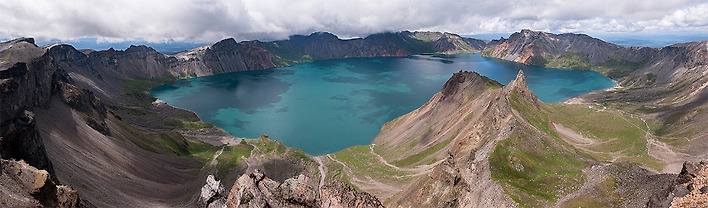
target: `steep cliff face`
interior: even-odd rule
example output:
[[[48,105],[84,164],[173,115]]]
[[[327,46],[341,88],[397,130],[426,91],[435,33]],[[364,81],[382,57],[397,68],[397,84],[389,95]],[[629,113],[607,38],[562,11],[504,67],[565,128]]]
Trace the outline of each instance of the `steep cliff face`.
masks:
[[[257,41],[252,41],[237,43],[233,38],[229,38],[208,46],[201,47],[188,51],[178,53],[173,55],[177,59],[170,62],[170,66],[183,76],[202,76],[239,71],[254,70],[270,68],[275,66],[272,62],[272,54],[261,46],[261,42]]]
[[[0,105],[4,106],[0,110],[0,157],[7,159],[21,159],[38,168],[46,170],[53,174],[53,167],[46,154],[43,142],[37,131],[33,108],[38,107],[48,107],[54,84],[60,76],[56,71],[52,69],[51,57],[41,54],[42,50],[35,46],[32,39],[19,39],[0,44],[0,56],[4,57],[1,65],[8,68],[0,68]]]

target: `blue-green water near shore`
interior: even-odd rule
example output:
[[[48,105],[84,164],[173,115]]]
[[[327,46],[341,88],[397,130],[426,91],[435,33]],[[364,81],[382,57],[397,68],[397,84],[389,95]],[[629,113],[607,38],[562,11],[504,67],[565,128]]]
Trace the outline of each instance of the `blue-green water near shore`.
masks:
[[[460,55],[419,55],[402,58],[362,58],[327,60],[297,64],[287,67],[222,74],[212,76],[178,80],[174,84],[157,87],[151,91],[152,95],[174,106],[194,111],[206,122],[212,123],[235,136],[243,138],[257,138],[264,133],[288,146],[300,148],[313,156],[336,152],[351,146],[369,144],[378,133],[382,124],[407,113],[421,106],[440,90],[453,73],[461,70],[474,71],[506,85],[514,78],[520,69],[524,70],[528,86],[544,103],[557,102],[589,92],[614,87],[614,82],[596,72],[565,69],[551,69],[524,65],[499,59],[487,58],[474,54]]]

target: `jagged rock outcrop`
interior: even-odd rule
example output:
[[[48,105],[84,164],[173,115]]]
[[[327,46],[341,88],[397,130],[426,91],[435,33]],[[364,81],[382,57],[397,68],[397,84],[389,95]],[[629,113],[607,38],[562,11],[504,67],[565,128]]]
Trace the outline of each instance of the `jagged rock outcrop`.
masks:
[[[48,172],[44,170],[39,170],[21,161],[8,160],[0,159],[0,206],[7,207],[82,207],[77,192],[68,186],[56,185],[52,180]]]
[[[334,182],[330,184],[322,186],[322,190],[318,190],[317,182],[302,174],[285,180],[281,183],[273,180],[267,177],[257,169],[249,173],[242,175],[233,186],[228,197],[226,207],[383,207],[380,201],[375,197],[367,193],[357,191],[350,186],[341,182]]]
[[[356,191],[354,188],[343,182],[337,181],[328,184],[323,186],[321,190],[321,200],[322,204],[321,207],[342,208],[363,208],[380,207],[384,207],[380,201],[374,196],[368,193]]]
[[[681,171],[677,176],[666,183],[662,187],[662,189],[649,198],[646,206],[651,208],[678,207],[703,207],[708,206],[708,179],[708,161],[703,161],[699,163],[685,162]]]
[[[249,173],[245,174],[240,177],[233,186],[228,197],[227,203],[227,207],[320,207],[320,199],[316,183],[306,176],[302,175],[293,178],[287,179],[281,184],[267,177],[257,169]]]
[[[211,208],[217,208],[226,206],[226,202],[228,195],[228,193],[220,181],[215,180],[213,175],[208,175],[205,185],[201,189],[201,193],[197,205],[198,207]]]

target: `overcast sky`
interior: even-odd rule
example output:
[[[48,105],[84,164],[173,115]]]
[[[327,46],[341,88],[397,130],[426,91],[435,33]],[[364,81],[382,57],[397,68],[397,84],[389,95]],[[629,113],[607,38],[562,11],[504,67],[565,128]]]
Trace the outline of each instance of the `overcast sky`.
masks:
[[[571,32],[588,33],[621,33],[630,32],[653,33],[682,33],[705,34],[708,40],[708,2],[701,0],[559,0],[541,2],[536,0],[499,0],[493,1],[471,0],[242,0],[203,0],[199,1],[177,0],[115,0],[107,1],[84,0],[0,0],[0,39],[9,39],[23,36],[34,37],[40,41],[53,39],[68,41],[94,36],[100,41],[127,41],[144,40],[150,42],[181,41],[196,42],[213,42],[228,37],[234,37],[238,40],[262,40],[285,39],[292,34],[308,34],[315,31],[328,31],[344,38],[365,36],[372,33],[388,31],[415,30],[443,31],[466,35],[493,33],[510,33],[525,28],[557,33]]]

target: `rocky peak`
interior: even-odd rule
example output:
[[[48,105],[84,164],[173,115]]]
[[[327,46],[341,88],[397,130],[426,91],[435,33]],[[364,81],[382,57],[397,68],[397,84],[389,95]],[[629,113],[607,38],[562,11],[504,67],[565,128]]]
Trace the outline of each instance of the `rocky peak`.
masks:
[[[479,88],[484,87],[484,81],[481,76],[476,72],[464,71],[460,71],[454,74],[444,85],[441,91],[442,95],[442,100],[445,100],[457,95],[458,96],[466,91],[470,89],[475,89]]]
[[[2,44],[6,44],[11,45],[20,43],[24,42],[29,43],[36,46],[34,38],[26,37],[20,37],[22,38],[17,38],[6,42],[0,43]]]
[[[523,70],[519,70],[519,71],[515,79],[511,81],[508,85],[504,86],[502,93],[509,97],[515,91],[519,97],[526,100],[534,105],[538,109],[540,109],[540,102],[537,98],[535,94],[529,89],[526,83],[524,74]]]
[[[216,43],[211,46],[211,50],[220,51],[229,50],[233,50],[238,43],[236,42],[234,38],[227,38]]]
[[[144,46],[146,45],[142,45],[134,46],[136,45],[132,45],[127,49],[124,51],[129,53],[136,52],[145,52],[149,53],[153,52],[157,53],[158,52],[154,49],[150,47]]]
[[[323,38],[328,39],[340,39],[337,36],[331,33],[327,32],[315,32],[311,34],[310,33],[309,37]]]
[[[528,88],[526,84],[525,78],[523,70],[519,70],[515,79],[510,82],[507,86],[515,88],[520,88],[523,90],[528,90]]]

